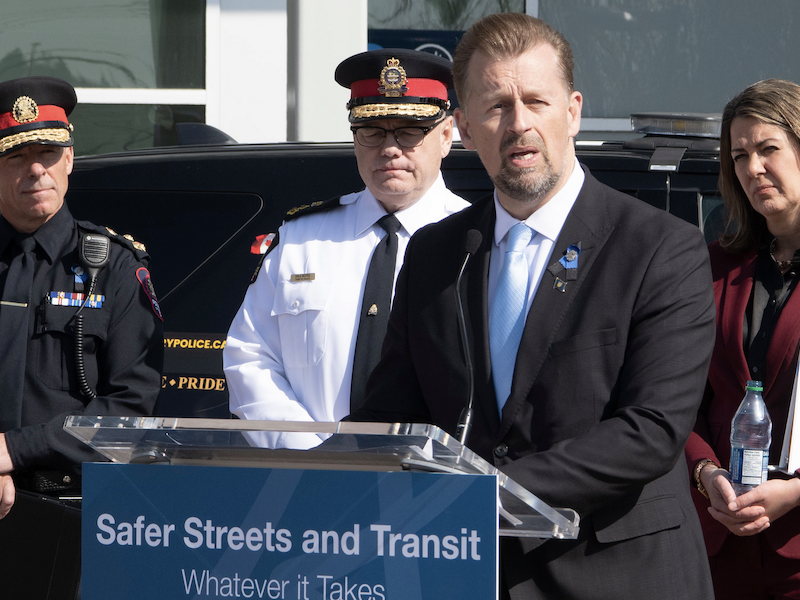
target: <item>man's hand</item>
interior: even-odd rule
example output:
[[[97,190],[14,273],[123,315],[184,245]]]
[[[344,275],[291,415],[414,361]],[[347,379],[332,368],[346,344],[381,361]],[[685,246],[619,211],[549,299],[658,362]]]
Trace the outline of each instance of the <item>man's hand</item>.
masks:
[[[0,474],[10,473],[14,468],[7,446],[4,433],[0,433]]]
[[[712,517],[727,527],[729,531],[738,536],[747,536],[754,535],[770,527],[770,519],[764,506],[751,502],[753,500],[744,497],[755,492],[755,490],[738,498],[735,493],[730,483],[730,474],[725,470],[717,467],[713,464],[708,464],[701,470],[699,477],[708,494],[711,505],[708,510]],[[740,501],[745,498],[744,502]]]
[[[9,474],[2,474],[0,477],[0,519],[4,518],[10,511],[15,501],[15,487],[12,479]]]
[[[0,433],[0,519],[4,518],[11,509],[15,501],[15,487],[10,472],[14,469],[8,450],[4,433]]]

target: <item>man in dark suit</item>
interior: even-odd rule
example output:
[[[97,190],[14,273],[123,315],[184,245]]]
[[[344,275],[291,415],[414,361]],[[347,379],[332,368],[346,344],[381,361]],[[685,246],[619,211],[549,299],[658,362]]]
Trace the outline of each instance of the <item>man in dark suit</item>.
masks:
[[[496,187],[494,196],[417,233],[408,246],[381,359],[369,382],[367,403],[351,420],[430,422],[455,435],[459,416],[468,398],[469,376],[462,354],[454,283],[467,254],[471,255],[461,283],[468,338],[475,369],[475,412],[466,444],[550,505],[575,508],[582,518],[578,540],[501,540],[501,596],[505,598],[609,598],[688,599],[713,597],[702,538],[689,494],[689,476],[682,453],[700,402],[714,339],[714,306],[707,252],[700,231],[678,219],[600,184],[576,161],[573,140],[580,127],[581,94],[572,89],[572,52],[563,36],[536,18],[517,14],[497,14],[481,19],[465,34],[456,51],[453,70],[460,106],[455,115],[464,146],[477,150]]]

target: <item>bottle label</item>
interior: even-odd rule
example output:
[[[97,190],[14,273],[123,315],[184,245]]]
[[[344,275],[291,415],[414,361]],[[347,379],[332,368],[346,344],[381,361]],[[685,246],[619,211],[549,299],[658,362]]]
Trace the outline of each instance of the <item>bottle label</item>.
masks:
[[[769,456],[767,450],[739,448],[733,447],[731,453],[731,462],[730,467],[731,479],[731,483],[736,484],[756,486],[767,481]]]

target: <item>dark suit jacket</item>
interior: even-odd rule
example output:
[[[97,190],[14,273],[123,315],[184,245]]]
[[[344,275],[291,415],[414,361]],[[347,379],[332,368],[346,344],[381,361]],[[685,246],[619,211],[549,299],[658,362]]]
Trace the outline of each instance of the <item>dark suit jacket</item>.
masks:
[[[710,246],[715,297],[717,305],[716,344],[713,352],[706,393],[700,410],[695,428],[686,446],[686,456],[690,469],[702,458],[709,458],[725,468],[729,466],[731,421],[742,399],[749,372],[743,344],[743,326],[746,308],[752,292],[757,260],[756,248],[739,255],[726,253],[716,242]],[[787,420],[789,404],[797,365],[798,347],[800,340],[800,294],[795,290],[788,299],[776,324],[768,351],[763,396],[773,422],[770,464],[778,464]],[[800,558],[800,509],[795,508],[777,521],[760,536],[766,539],[771,548],[786,557]],[[709,556],[715,556],[729,532],[708,514],[709,501],[694,490],[693,496],[702,525]]]
[[[700,531],[689,493],[687,468],[681,454],[702,396],[713,342],[714,309],[708,254],[698,229],[599,183],[588,172],[583,186],[547,264],[555,264],[571,244],[581,243],[576,280],[568,282],[563,292],[554,288],[555,274],[546,270],[530,309],[519,349],[510,397],[499,417],[492,383],[488,335],[487,282],[495,213],[491,197],[417,233],[410,242],[398,284],[382,358],[370,380],[366,405],[350,417],[355,420],[430,422],[453,434],[467,395],[467,377],[457,322],[454,284],[465,255],[465,234],[474,229],[482,233],[482,243],[465,272],[462,291],[475,370],[475,418],[467,445],[552,506],[575,508],[582,517],[580,540],[521,541],[504,538],[501,547],[501,571],[511,598],[712,598]]]

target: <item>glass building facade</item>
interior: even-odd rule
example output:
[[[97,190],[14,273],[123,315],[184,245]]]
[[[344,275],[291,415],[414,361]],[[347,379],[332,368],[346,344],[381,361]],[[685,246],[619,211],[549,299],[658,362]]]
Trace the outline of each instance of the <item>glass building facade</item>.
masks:
[[[0,25],[0,80],[31,75],[51,75],[66,79],[79,90],[79,105],[73,116],[77,154],[89,154],[177,143],[176,123],[212,123],[224,129],[241,114],[240,132],[254,131],[249,141],[281,141],[282,125],[267,139],[247,121],[251,104],[281,97],[281,105],[266,116],[272,123],[292,118],[293,100],[272,66],[247,68],[256,57],[253,51],[221,53],[217,49],[242,32],[241,21],[227,31],[208,16],[236,12],[253,22],[259,14],[283,12],[283,18],[259,21],[247,35],[255,51],[281,62],[284,75],[293,58],[279,57],[276,48],[286,53],[287,7],[327,0],[43,0],[33,5],[15,0],[0,0],[4,13]],[[721,112],[728,99],[752,82],[771,77],[800,81],[800,35],[800,3],[793,0],[629,0],[365,0],[367,38],[371,46],[418,48],[450,57],[464,30],[486,14],[511,11],[528,12],[550,23],[567,37],[575,53],[575,86],[584,94],[582,137],[604,138],[607,132],[630,135],[629,114],[636,112]],[[246,86],[267,83],[248,96]],[[336,21],[329,28],[332,41],[337,33]],[[321,82],[331,86],[326,72]],[[343,23],[354,15],[341,14]]]
[[[54,76],[67,80],[75,87],[92,91],[101,102],[81,102],[71,117],[76,133],[76,154],[86,154],[172,144],[177,140],[175,122],[205,122],[204,104],[184,105],[163,104],[161,100],[163,89],[203,90],[205,86],[205,0],[43,0],[38,1],[34,10],[30,4],[5,0],[0,25],[0,80],[36,75]],[[134,101],[129,90],[136,90]]]

